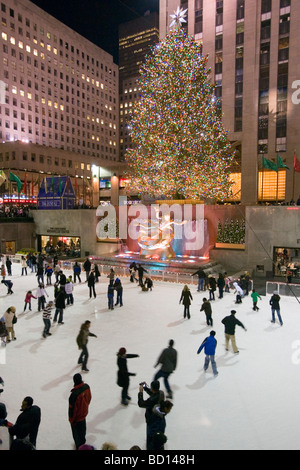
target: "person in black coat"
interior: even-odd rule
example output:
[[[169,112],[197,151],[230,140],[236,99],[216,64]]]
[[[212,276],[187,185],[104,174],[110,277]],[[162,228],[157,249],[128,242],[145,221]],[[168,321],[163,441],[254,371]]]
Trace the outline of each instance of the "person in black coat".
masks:
[[[94,271],[91,271],[88,277],[89,296],[91,298],[92,298],[92,294],[96,299],[95,282],[95,278]]]
[[[164,392],[160,390],[160,383],[157,379],[151,382],[150,389],[145,382],[140,383],[138,397],[138,407],[146,409],[145,413],[146,429],[146,443],[147,451],[151,446],[151,430],[149,425],[151,425],[152,415],[153,411],[153,407],[158,404],[165,399]],[[143,395],[143,390],[150,396],[144,401]]]
[[[283,323],[280,311],[280,297],[277,292],[278,291],[274,291],[274,292],[269,302],[269,303],[271,306],[272,318],[271,322],[274,323],[275,323],[275,312],[277,313],[278,319],[281,326],[283,325]]]
[[[127,350],[123,347],[118,350],[117,356],[117,364],[118,368],[117,377],[117,385],[122,388],[121,395],[121,405],[128,406],[128,400],[132,399],[128,394],[129,383],[130,383],[129,376],[134,376],[137,374],[128,372],[127,363],[127,358],[135,358],[140,356],[136,354],[127,354]]]
[[[246,331],[246,329],[242,322],[239,321],[235,316],[236,312],[235,310],[231,310],[231,315],[224,318],[222,321],[225,327],[225,344],[226,342],[225,348],[227,352],[229,348],[229,341],[231,341],[234,353],[237,354],[239,353],[238,349],[236,345],[235,336],[235,329],[236,325],[240,326],[241,327]]]
[[[123,287],[120,279],[118,278],[115,279],[113,286],[116,291],[117,295],[115,306],[119,305],[120,303],[120,307],[123,306],[123,302],[122,298],[123,292]]]
[[[56,292],[55,301],[55,306],[56,308],[54,317],[53,322],[57,322],[57,318],[59,315],[58,322],[60,324],[64,324],[63,319],[63,315],[65,307],[65,303],[66,295],[65,291],[63,288],[59,288]]]
[[[203,269],[199,268],[196,272],[191,275],[193,276],[197,275],[198,277],[198,284],[197,291],[201,291],[205,290],[205,284],[206,274]]]
[[[225,286],[225,279],[223,274],[221,273],[220,272],[217,280],[217,284],[219,291],[219,297],[220,299],[223,298],[223,294]]]
[[[143,277],[144,273],[145,273],[149,272],[139,264],[137,269],[138,273],[139,285],[140,286],[142,287],[143,285]]]
[[[16,423],[12,426],[8,428],[9,433],[11,442],[11,444],[15,435],[17,439],[23,439],[28,436],[30,441],[32,445],[36,447],[36,441],[41,418],[41,411],[39,407],[33,404],[33,399],[30,397],[25,397],[22,403],[21,408],[22,413],[18,417]]]
[[[203,302],[199,312],[204,311],[206,316],[206,320],[207,326],[213,326],[212,314],[212,310],[210,302],[205,298],[203,298]]]
[[[208,278],[209,296],[209,300],[215,300],[215,295],[214,293],[216,290],[217,283],[215,278],[211,275],[209,275]]]
[[[88,281],[89,274],[91,269],[91,263],[89,259],[90,258],[86,258],[85,262],[83,264],[83,268],[86,273],[86,281]]]
[[[7,274],[10,276],[11,274],[12,276],[11,266],[12,268],[12,263],[9,257],[10,256],[7,256],[6,261]]]
[[[190,310],[191,300],[193,300],[193,298],[189,288],[187,285],[185,285],[182,291],[179,303],[181,303],[182,302],[184,306],[184,317],[185,319],[187,315],[188,320],[189,318],[190,320]]]
[[[158,450],[155,442],[155,437],[159,433],[164,435],[166,427],[166,416],[171,410],[174,404],[168,400],[162,400],[161,402],[154,406],[148,423],[149,433],[149,446],[146,450]],[[161,451],[162,450],[160,446]]]

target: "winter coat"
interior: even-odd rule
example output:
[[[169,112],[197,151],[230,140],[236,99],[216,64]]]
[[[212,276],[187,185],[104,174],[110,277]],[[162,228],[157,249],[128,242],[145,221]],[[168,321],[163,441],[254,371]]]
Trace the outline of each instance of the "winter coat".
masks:
[[[273,295],[270,300],[270,302],[269,302],[272,308],[272,309],[279,310],[280,310],[280,306],[279,302],[280,300],[280,296],[277,294],[273,294]]]
[[[56,308],[61,309],[65,309],[65,299],[66,295],[64,291],[65,290],[59,290],[56,297],[55,302],[55,304]]]
[[[206,355],[210,355],[214,356],[217,345],[217,341],[213,335],[210,335],[210,336],[204,339],[197,352],[199,355],[203,348]]]
[[[93,272],[92,271],[89,275],[88,280],[88,287],[94,286],[95,282],[95,277]]]
[[[76,273],[80,274],[81,273],[81,269],[80,265],[76,263],[73,268],[73,272]]]
[[[6,311],[3,316],[5,323],[5,324],[7,328],[12,328],[13,326],[13,320],[15,313],[11,311],[9,312]]]
[[[36,434],[37,434],[41,418],[41,411],[39,407],[35,405],[33,405],[22,412],[18,417],[16,421],[15,425],[9,428],[9,433],[11,436],[15,436],[19,439],[23,439],[29,435],[30,440],[33,444],[32,438],[35,442]]]
[[[201,307],[200,312],[203,311],[204,311],[206,315],[211,315],[212,313],[211,303],[208,301],[204,301]]]
[[[36,297],[31,293],[32,294],[28,293],[27,293],[25,297],[25,302],[27,303],[31,302],[31,300],[32,298],[37,299],[37,297]]]
[[[151,437],[158,432],[165,433],[166,425],[166,413],[160,410],[160,408],[159,403],[153,406],[152,412],[149,416],[149,418],[147,424],[147,434]]]
[[[219,276],[217,280],[217,286],[220,288],[225,287],[225,280],[223,276]]]
[[[88,414],[89,406],[92,397],[91,392],[89,385],[82,382],[74,387],[71,391],[71,394],[69,398],[69,407],[68,412],[69,422],[73,425],[84,420]]]
[[[48,294],[46,290],[45,289],[45,288],[38,287],[36,291],[36,294],[38,298],[44,296],[46,299],[46,295],[48,298]]]
[[[201,279],[205,279],[207,277],[205,272],[203,271],[205,270],[199,269],[194,273],[193,272],[192,276],[197,275],[198,275],[198,278]]]
[[[184,306],[187,306],[191,304],[191,300],[193,300],[192,294],[191,294],[190,290],[183,290],[181,294],[180,301],[179,301],[181,304],[181,300]]]
[[[209,277],[208,280],[210,290],[215,291],[216,289],[216,287],[217,283],[215,278],[213,277]]]
[[[83,324],[80,329],[79,333],[76,339],[77,344],[80,349],[82,349],[82,347],[87,345],[88,341],[88,337],[91,336],[96,337],[96,335],[90,332],[89,329],[84,326],[84,324]]]
[[[252,292],[251,295],[252,300],[253,298],[253,302],[257,302],[259,298],[260,300],[261,298],[261,296],[256,292]]]
[[[117,377],[117,385],[121,387],[125,387],[129,385],[129,378],[130,376],[134,376],[137,374],[128,372],[127,363],[127,358],[131,358],[140,357],[136,354],[126,354],[126,356],[125,357],[118,354],[117,357],[117,364],[118,368]]]
[[[155,367],[160,364],[162,364],[161,370],[166,373],[171,373],[176,369],[177,363],[177,352],[172,346],[168,346],[170,347],[164,349],[159,357],[155,366]]]
[[[152,413],[153,411],[153,407],[158,404],[163,400],[164,400],[164,392],[161,390],[154,392],[150,389],[147,387],[145,387],[144,390],[149,396],[149,398],[145,400],[144,400],[143,396],[143,392],[139,392],[138,395],[138,406],[141,408],[145,408],[146,410],[145,415],[145,419],[148,426],[149,421],[150,423]]]
[[[222,322],[225,326],[225,334],[234,335],[235,333],[235,329],[236,325],[240,326],[244,329],[245,329],[244,325],[237,319],[236,320],[235,315],[231,314],[230,316],[225,317],[222,321]]]
[[[65,293],[68,294],[72,294],[73,288],[73,283],[69,281],[67,281],[65,285]]]
[[[91,263],[88,258],[84,263],[83,265],[83,269],[87,272],[89,272],[91,268]]]

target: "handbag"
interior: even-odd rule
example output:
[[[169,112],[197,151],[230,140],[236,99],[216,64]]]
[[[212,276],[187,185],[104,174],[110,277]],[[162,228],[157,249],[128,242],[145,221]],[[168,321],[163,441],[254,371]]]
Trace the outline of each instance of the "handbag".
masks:
[[[17,317],[15,314],[12,321],[13,324],[16,324],[17,322]]]

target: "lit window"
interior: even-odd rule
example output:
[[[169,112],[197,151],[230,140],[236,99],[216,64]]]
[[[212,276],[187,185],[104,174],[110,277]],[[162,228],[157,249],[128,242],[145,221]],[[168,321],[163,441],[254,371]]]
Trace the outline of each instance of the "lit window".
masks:
[[[14,45],[15,45],[15,38],[13,37],[10,38],[10,43]]]
[[[13,94],[17,94],[17,89],[14,85],[12,88],[12,92]]]
[[[24,46],[22,41],[19,41],[18,44],[19,48],[23,49]]]
[[[57,48],[53,48],[53,52],[56,56],[57,54]]]
[[[2,39],[7,40],[7,34],[3,32],[2,33]]]
[[[31,48],[28,44],[26,47],[26,50],[29,54],[31,52]]]
[[[47,44],[47,50],[51,52],[51,45]]]
[[[35,48],[33,51],[33,52],[35,56],[38,56],[38,52]]]

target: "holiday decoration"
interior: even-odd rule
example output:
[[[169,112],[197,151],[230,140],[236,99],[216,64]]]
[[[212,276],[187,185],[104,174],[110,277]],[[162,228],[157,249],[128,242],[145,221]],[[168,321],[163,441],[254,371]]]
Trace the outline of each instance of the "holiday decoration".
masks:
[[[180,27],[184,19],[185,11],[179,10],[175,13],[172,23],[174,27],[162,41],[152,49],[140,71],[140,81],[141,97],[134,110],[131,123],[132,148],[127,150],[129,189],[143,195],[182,199],[197,199],[224,200],[231,196],[229,170],[233,157],[230,144],[217,111],[214,90],[209,78],[210,72],[207,68],[207,56],[202,56],[202,47]]]

